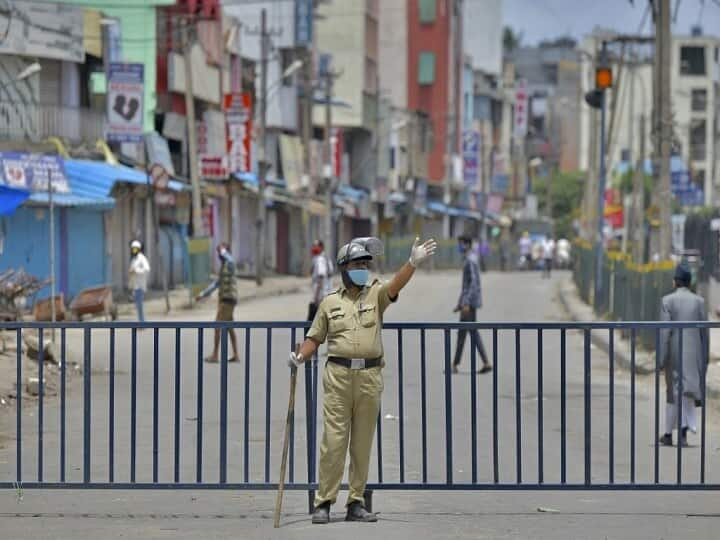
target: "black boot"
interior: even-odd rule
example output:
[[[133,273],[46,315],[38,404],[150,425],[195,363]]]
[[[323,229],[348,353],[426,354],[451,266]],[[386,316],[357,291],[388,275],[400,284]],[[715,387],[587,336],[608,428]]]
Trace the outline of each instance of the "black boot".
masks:
[[[353,501],[347,508],[347,512],[346,516],[345,521],[374,522],[378,521],[377,520],[377,516],[373,513],[368,512],[364,507],[362,503],[358,501]]]
[[[687,427],[683,428],[682,429],[680,443],[682,447],[688,447],[687,435],[688,429]]]
[[[329,501],[319,505],[316,507],[312,516],[312,524],[328,524],[330,520],[330,503]]]
[[[659,443],[664,446],[671,446],[673,445],[672,440],[672,434],[666,433],[659,439]]]

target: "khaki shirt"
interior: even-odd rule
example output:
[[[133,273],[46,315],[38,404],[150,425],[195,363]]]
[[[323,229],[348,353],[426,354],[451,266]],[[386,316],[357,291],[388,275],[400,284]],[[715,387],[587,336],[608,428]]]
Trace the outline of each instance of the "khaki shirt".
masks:
[[[398,299],[391,299],[388,292],[389,283],[375,279],[370,285],[363,288],[357,298],[353,299],[344,285],[323,299],[307,336],[318,343],[323,343],[327,338],[328,344],[328,355],[353,359],[374,359],[383,357],[382,332],[383,314],[389,305]]]

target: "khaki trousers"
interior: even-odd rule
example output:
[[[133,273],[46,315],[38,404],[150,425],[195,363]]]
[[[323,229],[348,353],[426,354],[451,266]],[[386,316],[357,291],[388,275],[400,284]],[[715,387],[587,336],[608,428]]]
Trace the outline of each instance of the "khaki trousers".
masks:
[[[376,425],[383,385],[382,367],[354,370],[327,361],[323,375],[324,402],[323,406],[324,430],[320,448],[319,471],[319,485],[315,500],[315,507],[326,502],[335,503],[344,472],[348,443],[350,448],[349,485],[350,489],[347,504],[356,501],[364,502],[363,496],[367,482],[370,456]]]

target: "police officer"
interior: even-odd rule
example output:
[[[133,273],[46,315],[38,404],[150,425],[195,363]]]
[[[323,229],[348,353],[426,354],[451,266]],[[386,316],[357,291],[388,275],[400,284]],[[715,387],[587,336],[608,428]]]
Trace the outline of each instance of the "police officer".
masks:
[[[234,320],[234,309],[237,303],[237,292],[235,274],[235,263],[229,250],[228,244],[222,243],[217,246],[217,253],[221,266],[217,279],[205,289],[196,297],[196,302],[206,298],[218,288],[218,309],[215,321],[229,322]],[[217,363],[220,338],[220,329],[216,329],[214,336],[214,345],[212,354],[204,360],[210,363]],[[229,335],[234,355],[227,361],[232,362],[238,361],[239,357],[235,331],[231,327]]]
[[[324,402],[324,431],[320,449],[319,472],[319,486],[314,505],[313,523],[321,524],[328,523],[330,506],[336,501],[343,475],[347,450],[350,445],[349,492],[346,521],[375,522],[377,517],[365,509],[364,492],[367,481],[370,455],[383,386],[382,368],[385,364],[381,336],[383,315],[387,307],[397,300],[399,292],[410,280],[419,264],[433,254],[437,244],[431,239],[421,244],[417,238],[412,248],[409,260],[388,283],[375,279],[369,282],[369,266],[375,252],[369,245],[378,239],[362,239],[352,241],[340,248],[336,262],[341,272],[342,285],[322,301],[310,330],[298,353],[290,352],[289,366],[299,366],[313,355],[321,343],[328,340],[328,357],[323,376]]]

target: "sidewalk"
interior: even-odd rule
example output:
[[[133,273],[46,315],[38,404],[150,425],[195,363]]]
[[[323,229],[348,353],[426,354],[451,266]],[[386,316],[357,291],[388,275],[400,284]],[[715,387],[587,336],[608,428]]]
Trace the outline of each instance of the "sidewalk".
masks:
[[[591,322],[599,320],[594,313],[592,308],[581,299],[571,278],[559,282],[557,295],[570,320],[582,322]],[[710,363],[707,373],[707,396],[714,398],[720,398],[720,328],[712,328],[710,332]],[[631,366],[630,359],[630,344],[628,339],[622,338],[616,331],[615,336],[615,359],[617,364],[624,369],[629,370]],[[642,350],[638,348],[636,352],[635,373],[645,375],[654,373],[655,357],[655,352]],[[592,337],[593,344],[605,352],[609,351],[609,338],[607,332],[593,332]]]

